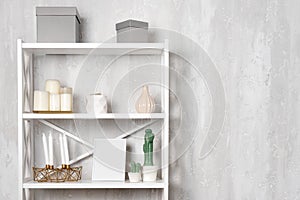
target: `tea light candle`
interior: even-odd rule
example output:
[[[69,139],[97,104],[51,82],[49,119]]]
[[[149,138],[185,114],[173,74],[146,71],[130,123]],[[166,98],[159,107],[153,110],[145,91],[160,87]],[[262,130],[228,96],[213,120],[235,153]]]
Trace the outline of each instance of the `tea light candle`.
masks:
[[[61,107],[61,111],[72,111],[72,104],[73,100],[71,99],[73,99],[72,94],[72,88],[67,87],[63,87],[60,89],[61,97],[60,95],[61,101],[60,99]]]
[[[34,93],[34,109],[32,110],[37,111],[48,111],[49,109],[49,94],[48,92],[35,90]]]
[[[58,80],[52,79],[48,79],[50,80],[46,80],[45,87],[45,91],[49,92],[51,94],[59,94],[60,92],[60,82]]]
[[[49,103],[49,110],[52,111],[60,111],[60,94],[50,94]]]

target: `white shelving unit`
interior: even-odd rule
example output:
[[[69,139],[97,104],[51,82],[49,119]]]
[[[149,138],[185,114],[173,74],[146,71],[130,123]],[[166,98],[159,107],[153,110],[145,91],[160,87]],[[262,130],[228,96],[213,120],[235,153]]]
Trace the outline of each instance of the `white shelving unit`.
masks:
[[[33,192],[37,189],[108,189],[112,188],[116,189],[121,188],[134,189],[145,188],[162,190],[162,199],[167,200],[169,195],[169,150],[168,148],[169,140],[169,57],[168,42],[162,43],[25,43],[19,38],[17,44],[18,84],[18,146],[19,164],[18,169],[19,185],[18,183],[19,191],[18,200],[34,198]],[[117,119],[131,120],[136,119],[156,119],[144,125],[149,125],[158,120],[163,120],[163,127],[161,135],[161,180],[154,182],[128,183],[128,181],[122,182],[106,182],[87,180],[82,180],[78,182],[50,183],[41,183],[33,181],[32,174],[25,171],[32,168],[34,164],[33,142],[34,134],[33,129],[34,123],[27,123],[36,120],[67,135],[78,142],[92,148],[92,145],[48,121],[53,119],[62,120],[73,120],[78,119],[97,120],[108,119],[112,120]],[[61,54],[62,55],[84,55],[91,53],[101,56],[110,55],[156,55],[161,56],[162,74],[162,82],[165,87],[161,87],[161,101],[162,113],[141,114],[139,113],[116,113],[98,114],[96,115],[84,113],[56,114],[41,114],[32,112],[33,96],[33,55]],[[126,133],[122,133],[118,138],[123,138],[128,136],[141,129],[139,127]],[[74,163],[91,155],[92,151],[69,162]],[[25,55],[30,58],[30,64],[26,64],[24,60]]]

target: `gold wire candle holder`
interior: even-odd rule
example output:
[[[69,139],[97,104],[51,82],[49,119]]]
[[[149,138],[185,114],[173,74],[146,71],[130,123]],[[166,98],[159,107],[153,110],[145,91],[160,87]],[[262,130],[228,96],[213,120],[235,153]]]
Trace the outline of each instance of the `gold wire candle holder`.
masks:
[[[72,167],[69,165],[62,165],[62,167],[60,168],[54,168],[53,166],[47,165],[43,168],[39,168],[33,167],[33,180],[39,182],[57,182],[55,183],[70,181],[74,182],[77,181],[81,180],[82,170],[82,166],[78,167]]]

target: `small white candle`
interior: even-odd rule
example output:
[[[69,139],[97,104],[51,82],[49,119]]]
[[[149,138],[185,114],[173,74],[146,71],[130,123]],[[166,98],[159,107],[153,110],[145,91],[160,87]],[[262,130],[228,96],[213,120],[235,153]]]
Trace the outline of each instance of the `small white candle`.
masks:
[[[61,160],[62,164],[66,164],[65,159],[64,147],[63,138],[61,134],[59,136],[60,146]]]
[[[68,147],[67,138],[65,134],[63,136],[64,147],[65,159],[66,164],[65,162],[65,164],[69,165],[69,154]]]
[[[60,82],[58,80],[52,79],[48,79],[50,80],[46,80],[45,87],[45,91],[49,92],[51,94],[59,94],[60,92]]]
[[[72,111],[72,94],[62,94],[60,95],[61,97],[61,111]]]
[[[50,109],[48,110],[53,111],[60,111],[60,94],[50,94],[50,98],[48,99],[50,99],[49,106]]]
[[[49,159],[48,154],[49,156],[47,141],[45,134],[43,132],[42,137],[44,151],[45,163],[47,166],[49,163]]]
[[[34,93],[34,109],[32,110],[37,111],[48,111],[49,109],[49,94],[48,92],[35,90]]]
[[[72,97],[72,88],[68,87],[63,87],[60,89],[61,101],[61,111],[66,111],[71,112],[72,110],[72,106],[73,102]]]
[[[49,165],[53,165],[53,139],[51,131],[49,134],[48,140],[49,138]]]

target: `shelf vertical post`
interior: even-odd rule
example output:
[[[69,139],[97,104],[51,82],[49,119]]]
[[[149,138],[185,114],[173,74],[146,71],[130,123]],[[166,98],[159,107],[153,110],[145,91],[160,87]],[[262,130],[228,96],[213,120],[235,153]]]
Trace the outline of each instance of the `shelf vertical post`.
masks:
[[[17,43],[17,66],[18,74],[17,72],[18,78],[18,198],[19,200],[23,200],[23,158],[24,152],[23,154],[24,149],[24,145],[23,140],[24,139],[23,134],[23,120],[22,116],[23,112],[23,102],[24,104],[23,97],[23,57],[22,44],[22,40],[18,38]]]
[[[162,177],[164,181],[164,188],[162,198],[164,200],[168,200],[169,196],[169,47],[168,40],[165,40],[164,48],[162,54],[162,59],[161,61],[163,74],[162,78],[163,82],[162,91],[162,107],[165,114],[164,123],[163,123],[162,144]]]

